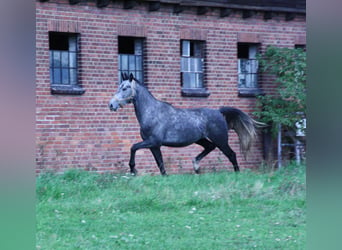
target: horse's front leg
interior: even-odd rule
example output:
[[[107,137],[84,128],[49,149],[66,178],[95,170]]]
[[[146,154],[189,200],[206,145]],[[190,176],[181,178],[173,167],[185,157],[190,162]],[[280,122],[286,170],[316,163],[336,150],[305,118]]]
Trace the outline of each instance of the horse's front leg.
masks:
[[[166,171],[165,170],[163,161],[161,152],[160,147],[155,147],[157,148],[150,148],[151,151],[158,166],[162,175],[166,175]]]
[[[135,168],[135,155],[137,150],[144,148],[150,148],[154,146],[154,143],[150,140],[147,140],[134,144],[133,145],[131,148],[130,155],[130,162],[129,160],[130,171],[132,175],[136,175],[137,174],[137,170]]]

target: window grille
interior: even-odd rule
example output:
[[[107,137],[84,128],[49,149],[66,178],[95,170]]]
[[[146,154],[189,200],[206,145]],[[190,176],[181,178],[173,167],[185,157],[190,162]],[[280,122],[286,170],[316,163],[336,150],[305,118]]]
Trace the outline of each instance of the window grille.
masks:
[[[143,69],[143,38],[127,37],[119,37],[118,53],[119,71],[118,73],[120,82],[122,81],[121,77],[121,73],[125,73],[129,74],[132,73],[136,79],[142,83],[144,82]]]
[[[203,79],[204,69],[204,42],[198,41],[183,40],[181,44],[181,67],[182,83],[182,87],[191,89],[194,88],[196,89],[204,87]]]
[[[77,36],[76,34],[62,33],[54,32],[50,32],[49,35],[50,62],[50,81],[52,85],[56,84],[65,85],[77,85],[77,55],[78,51]]]
[[[238,59],[238,84],[239,88],[257,88],[258,86],[258,61],[255,59]]]
[[[262,93],[258,83],[258,68],[259,64],[256,58],[257,53],[259,44],[253,43],[237,43],[237,48],[238,78],[238,86],[239,96],[254,96]]]

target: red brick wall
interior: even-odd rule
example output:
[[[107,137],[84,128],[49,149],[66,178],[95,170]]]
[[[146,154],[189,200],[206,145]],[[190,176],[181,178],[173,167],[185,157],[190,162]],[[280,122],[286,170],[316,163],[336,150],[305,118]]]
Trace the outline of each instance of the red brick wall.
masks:
[[[267,45],[291,47],[299,41],[305,40],[305,16],[297,16],[293,21],[285,21],[284,14],[280,14],[265,22],[261,12],[248,19],[242,19],[240,12],[233,12],[229,17],[219,18],[219,9],[214,8],[205,15],[196,15],[196,8],[188,8],[179,14],[172,14],[172,5],[162,5],[159,11],[149,12],[146,5],[142,3],[129,10],[123,9],[120,1],[111,2],[106,8],[98,9],[93,2],[69,5],[67,1],[51,1],[45,2],[36,1],[36,104],[36,115],[37,173],[48,170],[63,171],[68,168],[79,168],[96,171],[127,172],[130,146],[140,140],[139,128],[132,105],[126,106],[118,112],[110,112],[107,105],[118,84],[117,38],[119,35],[144,37],[146,42],[145,80],[149,89],[156,98],[169,102],[178,107],[206,107],[217,108],[221,106],[234,106],[248,113],[254,110],[255,98],[238,97],[237,80],[237,42],[259,41],[263,51]],[[48,31],[76,32],[80,33],[80,66],[79,82],[86,91],[82,96],[63,95],[52,95],[50,91]],[[180,41],[183,37],[206,40],[206,85],[210,93],[210,97],[181,97],[180,70]],[[170,173],[183,173],[192,172],[192,159],[203,150],[200,146],[193,145],[185,148],[162,148],[166,171]],[[260,139],[254,146],[251,154],[246,161],[240,153],[236,134],[231,130],[229,143],[238,156],[238,162],[243,169],[257,167],[262,161],[262,144]],[[217,149],[202,160],[201,166],[204,171],[218,170],[232,168],[230,162]],[[149,150],[144,149],[137,152],[136,158],[137,170],[141,173],[160,173]],[[272,83],[264,78],[260,86],[267,91],[272,90]]]

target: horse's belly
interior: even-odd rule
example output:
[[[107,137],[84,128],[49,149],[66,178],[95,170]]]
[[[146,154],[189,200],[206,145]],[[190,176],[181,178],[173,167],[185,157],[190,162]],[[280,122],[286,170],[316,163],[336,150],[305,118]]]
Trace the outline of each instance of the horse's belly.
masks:
[[[177,142],[167,141],[162,143],[163,146],[174,147],[183,147],[191,145],[191,144],[195,142],[187,143],[189,142]]]
[[[175,147],[182,147],[190,145],[196,142],[202,138],[202,134],[197,131],[191,130],[193,131],[180,131],[174,130],[176,131],[169,131],[166,133],[164,138],[162,142],[162,145],[166,146]]]

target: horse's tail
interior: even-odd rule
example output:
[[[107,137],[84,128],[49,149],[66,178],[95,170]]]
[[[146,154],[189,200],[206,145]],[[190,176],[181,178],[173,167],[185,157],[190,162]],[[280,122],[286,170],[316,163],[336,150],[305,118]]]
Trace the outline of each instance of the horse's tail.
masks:
[[[256,138],[257,134],[257,127],[263,126],[264,124],[253,119],[248,115],[244,112],[238,109],[230,107],[222,107],[218,110],[224,115],[229,129],[234,129],[238,136],[240,144],[240,148],[245,157],[246,157],[252,145]]]

